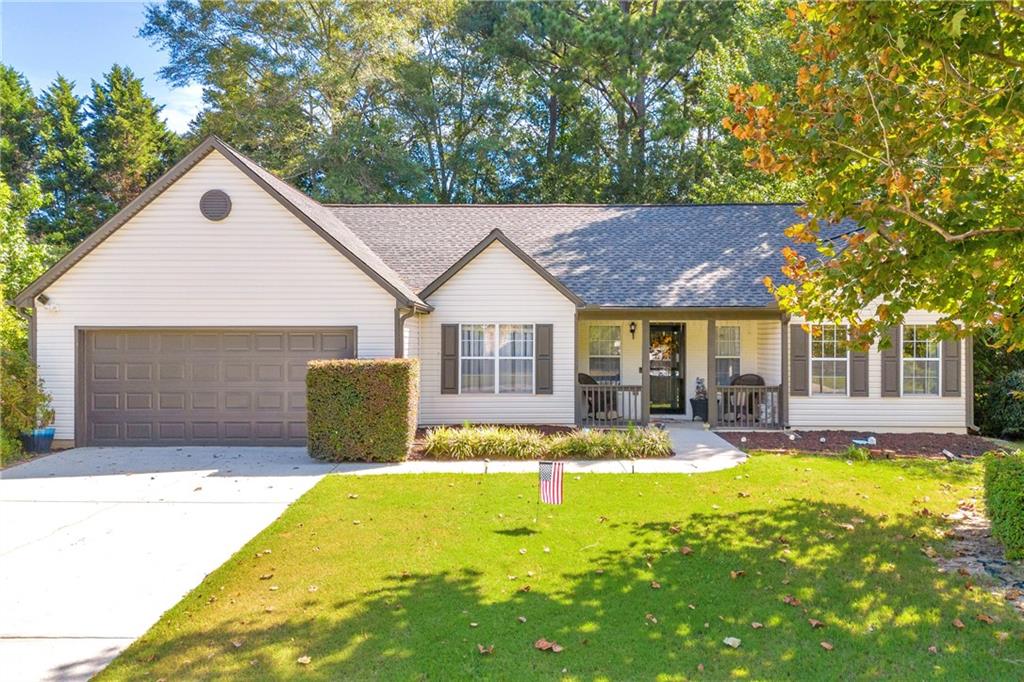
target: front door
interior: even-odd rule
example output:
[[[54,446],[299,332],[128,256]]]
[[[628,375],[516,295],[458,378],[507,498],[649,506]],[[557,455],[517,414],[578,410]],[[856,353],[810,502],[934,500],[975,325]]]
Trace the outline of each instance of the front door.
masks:
[[[650,413],[685,413],[685,378],[684,373],[685,335],[685,326],[681,324],[651,324],[650,331],[649,360],[650,364]]]

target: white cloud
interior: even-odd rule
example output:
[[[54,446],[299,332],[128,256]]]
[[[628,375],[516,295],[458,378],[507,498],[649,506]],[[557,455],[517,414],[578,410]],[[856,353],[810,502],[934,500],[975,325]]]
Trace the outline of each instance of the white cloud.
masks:
[[[178,133],[186,132],[190,123],[202,108],[202,97],[203,87],[198,83],[181,88],[170,89],[163,98],[164,100],[163,119],[171,129]]]

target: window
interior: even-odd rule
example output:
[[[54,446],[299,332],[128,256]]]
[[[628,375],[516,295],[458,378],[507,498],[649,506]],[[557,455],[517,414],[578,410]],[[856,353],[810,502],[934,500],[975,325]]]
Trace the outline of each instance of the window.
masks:
[[[720,326],[715,329],[717,333],[716,346],[716,386],[729,386],[734,376],[740,375],[740,326]]]
[[[534,326],[529,324],[461,324],[460,339],[460,392],[470,394],[517,393],[531,394],[534,390]]]
[[[603,384],[610,384],[621,383],[621,327],[616,325],[595,325],[589,327],[588,351],[589,355],[589,371],[595,380]]]
[[[848,383],[848,351],[846,346],[847,334],[845,327],[833,325],[814,326],[810,335],[811,353],[811,388],[813,394],[835,394],[846,395]]]
[[[904,395],[939,395],[940,351],[939,341],[933,328],[921,325],[905,325],[903,329],[902,354],[902,378]]]

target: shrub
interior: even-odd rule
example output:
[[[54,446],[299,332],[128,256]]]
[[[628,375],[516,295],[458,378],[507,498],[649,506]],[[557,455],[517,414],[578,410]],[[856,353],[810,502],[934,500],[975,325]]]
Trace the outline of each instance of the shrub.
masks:
[[[544,437],[539,431],[517,427],[493,426],[455,428],[446,426],[430,429],[425,439],[425,452],[435,458],[460,460],[486,458],[527,460],[538,459],[544,452]]]
[[[987,433],[998,437],[1011,438],[1024,435],[1024,370],[1017,370],[1008,373],[990,383],[985,392],[982,429]]]
[[[992,535],[1004,545],[1007,559],[1024,559],[1024,450],[1019,450],[1015,453],[992,452],[985,455],[984,460],[985,471],[984,479],[986,510],[992,525]]]
[[[858,461],[862,462],[870,460],[870,452],[867,448],[851,445],[846,448],[842,455],[845,459],[853,461]]]
[[[535,430],[521,427],[486,426],[474,427],[467,425],[461,428],[443,426],[430,429],[425,439],[425,451],[430,457],[459,460],[493,458],[500,459],[534,460],[543,458],[587,460],[617,458],[650,458],[671,456],[671,442],[667,433],[655,427],[640,428],[632,427],[624,431],[576,431],[546,436]]]
[[[42,383],[37,376],[36,366],[29,354],[26,340],[17,329],[12,329],[13,324],[21,324],[14,317],[13,310],[3,306],[0,334],[0,463],[10,463],[23,455],[19,435],[38,426],[44,426],[52,422],[53,412],[50,406],[50,396],[43,390]]]
[[[416,359],[382,359],[378,360],[327,360],[310,362],[306,378],[307,394],[308,448],[312,456],[333,461],[398,461],[404,459],[413,443],[417,421],[419,365]]]

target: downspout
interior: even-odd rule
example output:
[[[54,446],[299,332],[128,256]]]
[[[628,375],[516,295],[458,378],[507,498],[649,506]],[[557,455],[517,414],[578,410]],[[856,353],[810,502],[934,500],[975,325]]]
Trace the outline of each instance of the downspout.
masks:
[[[403,314],[401,306],[396,306],[395,311],[395,350],[394,354],[395,358],[404,358],[404,322],[415,314],[415,308],[409,308]]]

